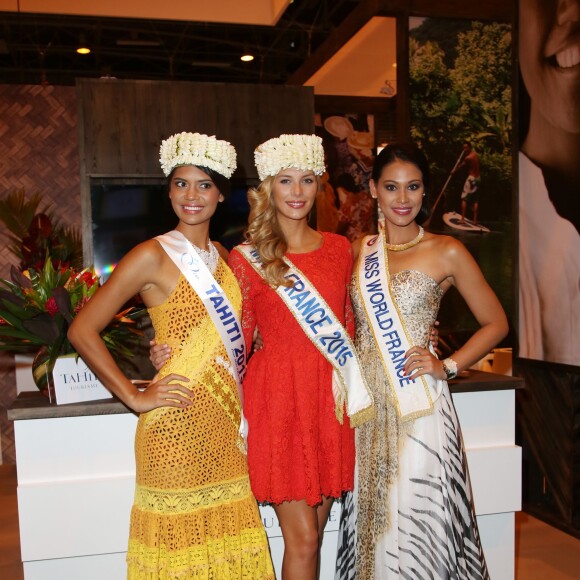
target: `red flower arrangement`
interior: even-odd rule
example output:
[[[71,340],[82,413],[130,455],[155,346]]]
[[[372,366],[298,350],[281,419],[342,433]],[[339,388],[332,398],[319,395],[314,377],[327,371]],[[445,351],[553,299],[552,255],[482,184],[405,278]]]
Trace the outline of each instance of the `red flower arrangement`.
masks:
[[[75,352],[67,337],[68,328],[73,319],[83,306],[94,294],[99,286],[99,280],[92,268],[82,269],[83,257],[80,232],[76,228],[63,226],[48,208],[40,209],[43,198],[39,193],[27,198],[23,190],[4,195],[0,200],[0,222],[7,228],[5,234],[9,241],[8,248],[20,261],[20,269],[12,267],[10,280],[0,279],[0,350],[15,352],[37,352],[32,372],[39,388],[44,389],[57,357]],[[146,311],[142,308],[128,308],[116,316],[101,334],[108,348],[116,358],[129,358],[143,333],[136,328],[135,320]],[[37,378],[36,370],[42,366],[42,380]]]
[[[11,280],[0,279],[0,350],[16,352],[35,352],[44,347],[47,354],[48,365],[51,369],[58,356],[75,352],[67,337],[68,328],[74,317],[82,307],[95,293],[99,286],[99,280],[92,268],[78,271],[70,267],[61,266],[55,269],[52,260],[48,255],[41,269],[30,268],[22,273],[13,266],[11,270]],[[102,336],[108,348],[115,356],[126,357],[131,356],[131,347],[136,344],[141,333],[135,326],[135,319],[143,313],[143,309],[129,308],[115,316],[112,322],[103,330]]]

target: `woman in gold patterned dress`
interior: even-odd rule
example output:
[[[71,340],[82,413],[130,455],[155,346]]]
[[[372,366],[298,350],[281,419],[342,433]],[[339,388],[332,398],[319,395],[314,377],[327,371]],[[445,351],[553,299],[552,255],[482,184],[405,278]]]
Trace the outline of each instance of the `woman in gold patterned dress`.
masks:
[[[107,387],[140,416],[136,434],[136,493],[132,512],[127,560],[129,579],[204,579],[225,580],[274,578],[267,540],[254,496],[251,492],[241,430],[242,411],[236,378],[240,375],[228,341],[226,325],[211,315],[211,304],[231,308],[226,323],[234,325],[241,311],[241,294],[235,278],[225,262],[227,251],[209,241],[209,222],[223,196],[222,192],[235,168],[235,151],[230,144],[201,134],[181,133],[163,141],[160,160],[169,182],[169,197],[179,221],[175,231],[142,243],[123,258],[107,282],[77,316],[69,331],[70,341]],[[153,384],[141,392],[124,376],[98,335],[124,303],[139,292],[150,313],[156,336],[172,347],[172,354]],[[176,241],[177,257],[189,256],[204,263],[194,270],[218,295],[209,301],[170,251],[169,239]]]
[[[350,290],[356,323],[355,343],[375,405],[375,420],[358,427],[356,435],[357,471],[354,494],[348,497],[341,516],[336,580],[372,580],[396,578],[435,578],[443,580],[490,580],[480,540],[474,510],[467,462],[459,424],[446,381],[487,354],[507,333],[507,319],[499,302],[468,250],[457,239],[424,231],[420,225],[428,215],[425,198],[429,183],[429,167],[423,154],[414,146],[394,143],[381,150],[373,166],[371,190],[385,219],[378,236],[366,236],[353,247],[357,258]],[[455,285],[481,327],[450,358],[438,360],[428,347],[429,332],[437,315],[442,296]]]

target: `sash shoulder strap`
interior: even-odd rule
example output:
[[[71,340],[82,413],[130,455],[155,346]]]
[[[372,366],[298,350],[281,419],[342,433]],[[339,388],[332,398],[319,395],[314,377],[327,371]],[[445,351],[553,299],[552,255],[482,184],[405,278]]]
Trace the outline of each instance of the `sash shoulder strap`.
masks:
[[[385,246],[382,229],[378,235],[365,237],[361,244],[360,254],[356,270],[356,285],[363,302],[365,314],[383,367],[401,420],[410,420],[433,413],[434,407],[434,398],[441,392],[442,384],[430,375],[424,375],[412,380],[404,373],[405,354],[413,345],[411,339],[392,293],[388,264],[388,253]]]

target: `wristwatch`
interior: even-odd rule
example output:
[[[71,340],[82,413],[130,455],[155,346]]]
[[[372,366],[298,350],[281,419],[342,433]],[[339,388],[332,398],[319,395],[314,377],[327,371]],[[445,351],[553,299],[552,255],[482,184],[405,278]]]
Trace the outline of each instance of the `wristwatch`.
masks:
[[[452,379],[456,377],[458,373],[458,369],[457,364],[452,358],[447,358],[442,361],[444,371],[446,375],[446,379],[448,380]]]

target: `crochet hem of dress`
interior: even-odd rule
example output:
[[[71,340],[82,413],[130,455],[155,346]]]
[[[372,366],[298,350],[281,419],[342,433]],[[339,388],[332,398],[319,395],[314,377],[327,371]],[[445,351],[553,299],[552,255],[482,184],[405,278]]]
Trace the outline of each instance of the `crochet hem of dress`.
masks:
[[[198,564],[190,564],[186,566],[178,566],[182,569],[180,571],[173,566],[168,566],[164,561],[163,566],[147,564],[138,556],[127,555],[126,559],[129,579],[135,577],[155,579],[159,577],[159,572],[163,571],[168,574],[168,578],[191,578],[194,573],[196,578],[199,574],[205,577],[205,572],[210,569],[209,562],[205,561]],[[222,556],[218,558],[213,558],[214,564],[218,564],[221,567],[239,563],[243,567],[243,572],[248,571],[248,568],[255,568],[257,563],[261,569],[264,567],[269,568],[268,563],[271,559],[269,548],[265,546],[257,547],[246,547],[235,553],[231,553],[229,558]],[[264,580],[275,580],[275,575],[267,575],[260,577]],[[266,573],[263,569],[261,573]]]

